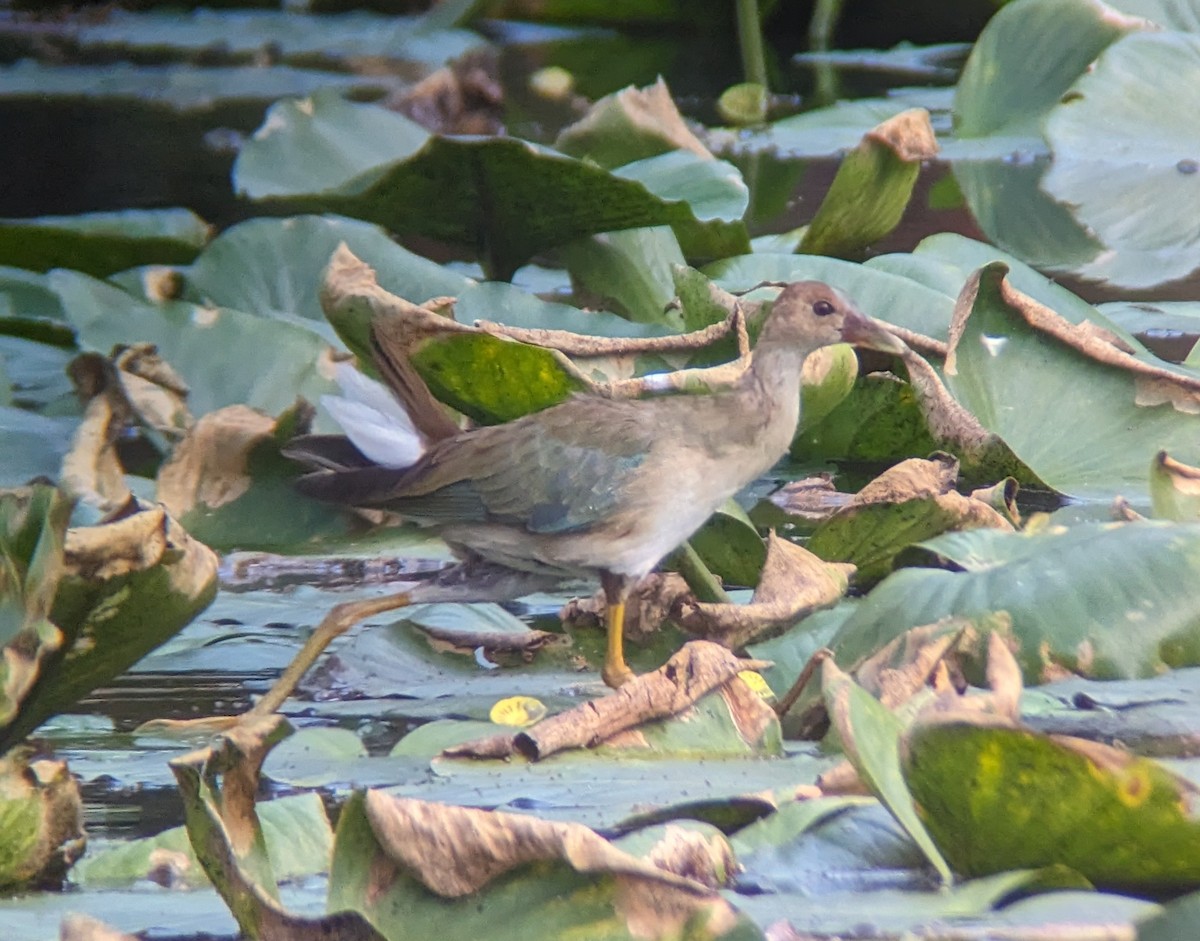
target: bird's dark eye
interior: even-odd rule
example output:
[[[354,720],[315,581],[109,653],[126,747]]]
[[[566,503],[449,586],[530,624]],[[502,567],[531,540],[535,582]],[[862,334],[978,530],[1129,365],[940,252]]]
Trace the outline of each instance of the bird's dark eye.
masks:
[[[818,300],[812,303],[812,310],[816,316],[823,317],[833,314],[835,310],[834,304],[826,300]]]

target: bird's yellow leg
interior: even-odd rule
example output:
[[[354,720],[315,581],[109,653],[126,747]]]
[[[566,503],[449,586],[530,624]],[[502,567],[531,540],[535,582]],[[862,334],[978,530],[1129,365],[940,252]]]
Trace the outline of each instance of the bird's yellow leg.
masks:
[[[606,596],[605,618],[607,631],[607,644],[605,664],[602,670],[602,678],[607,685],[613,688],[617,688],[634,678],[634,674],[625,661],[623,651],[623,632],[626,603],[630,587],[623,580],[604,578],[602,581]]]
[[[237,725],[265,717],[277,711],[294,691],[304,676],[329,645],[355,625],[366,618],[412,604],[410,592],[402,592],[377,598],[339,604],[330,610],[271,688],[246,712],[239,716],[217,717],[189,720],[152,720],[139,727],[139,731],[178,733],[225,731]]]

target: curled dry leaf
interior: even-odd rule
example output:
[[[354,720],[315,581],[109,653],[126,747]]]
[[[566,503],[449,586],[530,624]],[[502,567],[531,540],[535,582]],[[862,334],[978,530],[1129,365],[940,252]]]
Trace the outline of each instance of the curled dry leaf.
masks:
[[[929,119],[929,113],[923,109],[916,108],[904,111],[883,122],[867,132],[866,138],[884,145],[894,151],[899,158],[907,162],[919,163],[938,155],[939,147]]]
[[[975,489],[970,494],[971,499],[985,503],[1005,516],[1014,527],[1019,527],[1021,523],[1021,516],[1016,497],[1020,486],[1014,477],[1007,477],[997,483],[989,487]]]
[[[476,326],[489,334],[559,351],[569,356],[581,358],[616,357],[648,353],[681,353],[701,349],[719,341],[733,333],[737,334],[740,346],[744,322],[731,312],[726,319],[695,331],[658,337],[610,337],[586,335],[558,329],[513,327],[489,321],[477,321]]]
[[[684,602],[673,620],[690,633],[712,640],[730,649],[737,649],[780,632],[814,611],[833,604],[845,594],[854,566],[841,563],[829,563],[794,543],[770,533],[767,539],[767,555],[761,578],[748,605]]]
[[[552,717],[514,736],[502,735],[465,743],[442,752],[446,757],[498,757],[519,753],[533,761],[566,749],[592,747],[646,722],[675,715],[690,707],[703,696],[733,679],[743,670],[761,667],[760,662],[740,660],[723,647],[704,641],[695,641],[685,645],[658,670],[636,677],[611,694]]]
[[[902,461],[882,473],[866,485],[853,497],[851,504],[857,506],[878,503],[893,503],[918,498],[939,496],[951,492],[957,482],[960,462],[951,455],[939,452],[926,459],[910,459]]]
[[[637,640],[647,638],[658,630],[665,621],[672,619],[677,615],[683,602],[692,596],[691,590],[684,578],[676,572],[655,572],[643,579],[635,586],[626,602],[624,629],[626,636]],[[573,626],[598,626],[602,624],[606,604],[604,591],[600,589],[590,597],[572,599],[558,612],[562,623]]]
[[[67,572],[85,580],[104,580],[142,571],[161,562],[171,543],[169,535],[170,519],[162,506],[152,506],[102,525],[69,529],[64,542],[64,560]],[[176,530],[175,537],[182,535]]]
[[[497,78],[498,58],[494,49],[488,47],[468,54],[435,71],[400,94],[388,100],[386,106],[403,114],[433,133],[463,135],[493,135],[502,132],[504,91]]]
[[[193,423],[186,405],[187,386],[150,343],[118,348],[107,358],[94,353],[83,353],[71,362],[68,371],[80,399],[86,403],[83,420],[74,435],[71,448],[64,458],[60,479],[65,489],[86,502],[107,511],[117,508],[128,499],[129,491],[124,480],[124,469],[117,454],[116,445],[125,430],[139,424],[169,441],[177,440]]]
[[[582,119],[562,131],[555,143],[556,149],[573,156],[587,157],[609,168],[681,148],[711,160],[712,155],[687,125],[674,102],[666,82],[660,76],[655,84],[642,89],[630,86],[598,100]],[[608,152],[616,146],[620,152]]]
[[[679,891],[694,899],[706,900],[714,897],[710,886],[625,853],[582,824],[545,821],[529,816],[445,805],[414,799],[399,798],[371,789],[366,796],[365,809],[377,839],[391,858],[423,883],[430,890],[446,898],[458,898],[481,891],[496,878],[524,864],[547,861],[563,861],[581,873],[624,875]]]
[[[911,349],[902,358],[909,376],[909,382],[933,439],[958,455],[969,467],[986,473],[1000,471],[1006,473],[1021,470],[1025,479],[1031,479],[1034,475],[1025,469],[1000,438],[987,430],[970,411],[965,408],[953,397],[936,371],[921,355]],[[947,353],[947,372],[951,361]]]
[[[340,912],[312,918],[295,915],[282,907],[254,805],[262,761],[286,728],[280,716],[270,716],[236,726],[220,738],[217,744],[170,761],[184,804],[189,839],[205,871],[247,937],[268,941],[325,941],[332,937],[353,941],[383,941],[382,937],[357,912]]]
[[[215,509],[235,501],[250,489],[253,480],[248,466],[253,450],[276,437],[277,420],[245,405],[232,405],[207,414],[199,420],[161,468],[157,480],[157,499],[176,517],[182,517],[199,508]],[[311,420],[311,406],[306,406],[295,422],[302,431]]]
[[[658,868],[692,880],[715,890],[730,885],[733,875],[739,868],[729,841],[721,834],[706,834],[674,824],[667,824],[661,838],[653,847],[646,858]]]
[[[914,628],[895,638],[856,668],[853,672],[855,680],[889,708],[896,709],[933,684],[940,684],[941,678],[938,669],[960,641],[964,633],[972,628],[972,621],[960,618],[949,618],[934,624]],[[938,691],[946,691],[944,686]]]

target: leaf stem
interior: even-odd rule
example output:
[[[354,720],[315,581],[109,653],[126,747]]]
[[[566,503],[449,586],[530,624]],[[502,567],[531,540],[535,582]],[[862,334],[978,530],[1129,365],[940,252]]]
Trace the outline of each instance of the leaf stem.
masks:
[[[683,577],[698,600],[705,603],[731,603],[731,599],[724,590],[719,581],[707,567],[689,541],[684,543],[675,552],[671,560],[679,574]]]
[[[743,68],[746,80],[760,85],[765,89],[769,88],[761,27],[761,21],[757,0],[737,0],[736,6],[738,31]]]

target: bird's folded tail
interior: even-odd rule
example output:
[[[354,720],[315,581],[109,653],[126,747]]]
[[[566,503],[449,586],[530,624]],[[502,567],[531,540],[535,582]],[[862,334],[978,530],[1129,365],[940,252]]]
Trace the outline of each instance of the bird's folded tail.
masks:
[[[404,407],[387,387],[366,376],[348,363],[339,363],[335,368],[335,379],[343,394],[322,396],[321,403],[341,427],[353,448],[371,463],[385,468],[402,469],[411,466],[424,454],[426,443],[424,437],[418,432]],[[363,466],[350,450],[323,443],[314,455],[313,464],[330,468]]]

